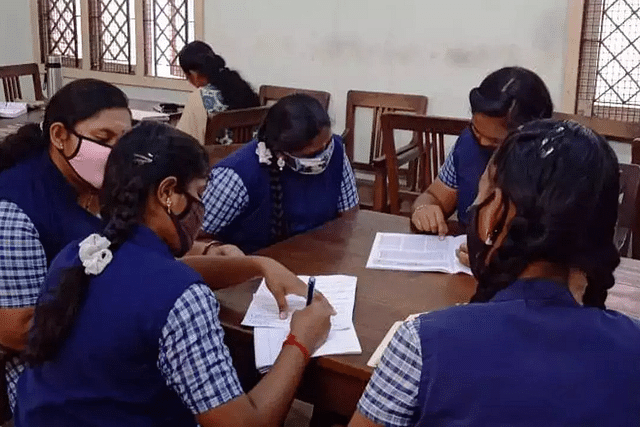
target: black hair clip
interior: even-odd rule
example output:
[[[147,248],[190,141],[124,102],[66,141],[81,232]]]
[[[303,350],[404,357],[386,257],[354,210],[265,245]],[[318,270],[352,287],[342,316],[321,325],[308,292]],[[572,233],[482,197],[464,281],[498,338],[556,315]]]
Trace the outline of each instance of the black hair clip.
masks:
[[[137,165],[141,165],[148,164],[153,162],[153,156],[151,153],[141,154],[135,153],[133,157],[133,163]]]

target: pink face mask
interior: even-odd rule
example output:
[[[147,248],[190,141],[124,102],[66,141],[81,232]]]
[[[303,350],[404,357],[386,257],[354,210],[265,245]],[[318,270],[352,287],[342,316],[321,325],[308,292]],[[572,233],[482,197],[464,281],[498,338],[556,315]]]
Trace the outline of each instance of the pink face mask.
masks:
[[[72,131],[73,134],[79,139],[76,151],[69,157],[65,157],[67,161],[76,173],[86,182],[96,189],[100,189],[102,187],[107,160],[112,148],[100,142],[80,135]]]

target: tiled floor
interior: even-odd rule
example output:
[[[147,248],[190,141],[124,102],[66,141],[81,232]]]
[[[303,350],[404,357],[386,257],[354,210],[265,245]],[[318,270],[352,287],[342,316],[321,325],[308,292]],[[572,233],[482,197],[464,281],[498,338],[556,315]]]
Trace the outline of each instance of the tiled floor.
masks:
[[[311,417],[313,409],[313,406],[303,402],[296,400],[293,403],[291,410],[285,422],[284,427],[308,427]]]

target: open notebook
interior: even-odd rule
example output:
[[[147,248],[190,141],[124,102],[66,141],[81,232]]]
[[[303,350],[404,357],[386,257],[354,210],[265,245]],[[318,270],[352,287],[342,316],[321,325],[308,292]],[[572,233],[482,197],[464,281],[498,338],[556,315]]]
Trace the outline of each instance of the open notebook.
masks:
[[[0,102],[0,118],[14,118],[27,113],[27,102]]]
[[[332,325],[327,341],[312,356],[361,353],[361,347],[353,323],[353,315],[357,278],[352,276],[340,275],[330,275],[328,276],[316,276],[316,289],[322,293],[332,305],[337,313],[331,320]],[[254,343],[256,366],[262,372],[266,371],[275,361],[289,332],[291,316],[283,320],[279,318],[277,305],[275,299],[268,289],[263,281],[254,295],[251,303],[243,320],[242,325],[254,327]],[[306,298],[294,295],[288,295],[287,300],[290,310],[303,309],[306,303]],[[299,276],[301,280],[308,282],[308,276]]]
[[[377,232],[366,267],[376,269],[413,271],[455,273],[465,273],[471,275],[471,270],[460,263],[455,253],[462,243],[466,243],[466,235],[456,236],[447,236],[442,239],[433,235],[388,233]]]

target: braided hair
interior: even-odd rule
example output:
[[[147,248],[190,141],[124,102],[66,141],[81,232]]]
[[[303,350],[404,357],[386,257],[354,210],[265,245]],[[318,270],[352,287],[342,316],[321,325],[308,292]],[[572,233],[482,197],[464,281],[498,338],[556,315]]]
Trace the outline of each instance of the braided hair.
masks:
[[[485,302],[515,281],[531,262],[544,260],[585,272],[588,283],[583,299],[584,305],[603,308],[608,291],[614,284],[613,272],[620,262],[620,256],[613,241],[618,209],[619,169],[616,156],[606,140],[592,131],[574,122],[560,122],[552,120],[539,120],[523,125],[510,135],[496,151],[488,169],[492,182],[503,191],[505,203],[513,203],[516,212],[502,244],[497,248],[480,277],[477,291],[471,301]],[[479,256],[486,260],[486,253]]]
[[[549,91],[542,79],[534,72],[521,67],[505,67],[489,74],[478,87],[471,90],[469,96],[472,114],[480,113],[492,117],[506,117],[508,129],[514,129],[520,125],[532,120],[550,118],[553,111],[553,105]]]
[[[194,41],[187,44],[179,53],[179,64],[187,76],[192,70],[206,76],[209,83],[217,88],[221,93],[225,104],[231,109],[238,109],[255,107],[259,106],[259,97],[249,84],[240,75],[237,71],[228,69],[225,60],[219,55],[217,55],[209,45],[201,41]]]
[[[110,241],[110,250],[114,255],[121,245],[128,240],[135,227],[142,222],[148,198],[165,178],[172,176],[177,178],[177,191],[185,191],[188,184],[196,178],[207,177],[208,161],[205,151],[195,139],[180,131],[165,125],[149,122],[143,122],[124,135],[112,150],[107,163],[104,182],[100,195],[101,207],[101,216],[105,225],[101,234]],[[87,294],[91,278],[86,274],[83,266],[79,265],[61,271],[57,287],[45,293],[38,302],[35,309],[34,320],[28,345],[22,357],[29,363],[37,365],[53,358],[70,332]]]
[[[78,79],[64,86],[52,97],[46,107],[42,126],[33,123],[22,126],[16,133],[7,136],[0,144],[0,172],[13,166],[29,157],[47,149],[50,143],[49,129],[53,123],[59,122],[63,124],[66,129],[73,130],[78,123],[90,118],[104,110],[114,108],[128,108],[128,100],[125,94],[117,87],[109,83],[94,79]]]
[[[318,100],[305,94],[294,94],[282,98],[270,108],[263,123],[258,131],[258,140],[264,142],[268,149],[274,153],[293,152],[303,149],[326,128],[331,126],[331,122],[327,112]],[[271,221],[271,233],[272,243],[280,242],[289,236],[283,205],[283,191],[280,177],[281,171],[278,162],[274,159],[269,166],[271,200],[272,204]]]

